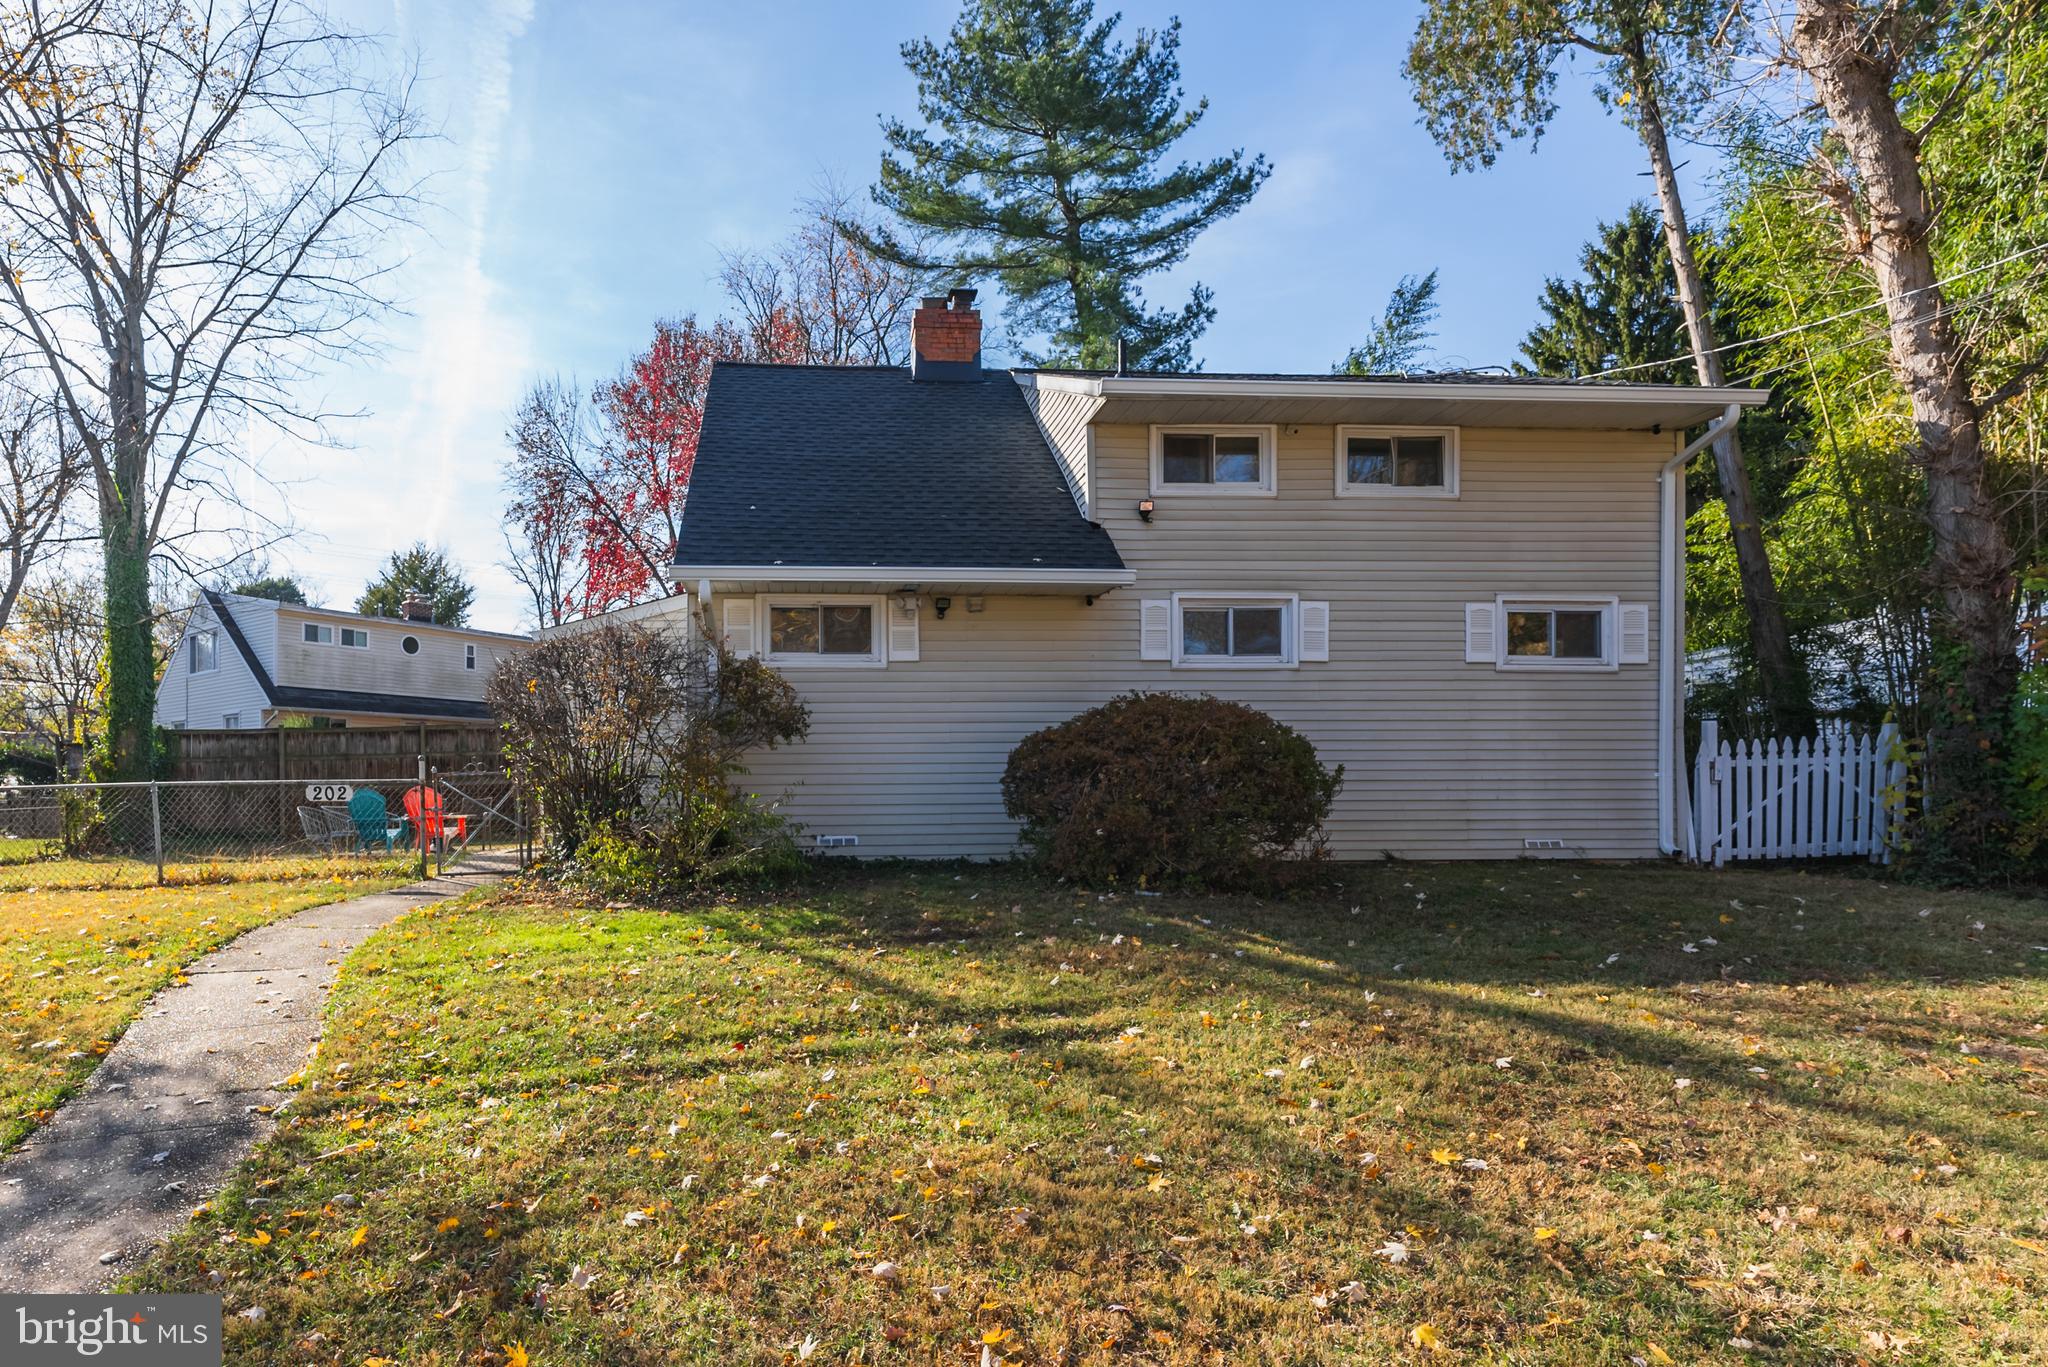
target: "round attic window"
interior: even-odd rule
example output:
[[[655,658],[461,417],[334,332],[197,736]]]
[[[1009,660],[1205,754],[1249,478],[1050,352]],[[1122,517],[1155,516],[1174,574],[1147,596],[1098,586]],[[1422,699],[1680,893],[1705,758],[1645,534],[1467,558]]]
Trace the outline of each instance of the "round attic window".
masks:
[[[420,642],[416,636],[407,635],[402,638],[401,645],[403,651],[409,655],[417,654],[420,648]]]

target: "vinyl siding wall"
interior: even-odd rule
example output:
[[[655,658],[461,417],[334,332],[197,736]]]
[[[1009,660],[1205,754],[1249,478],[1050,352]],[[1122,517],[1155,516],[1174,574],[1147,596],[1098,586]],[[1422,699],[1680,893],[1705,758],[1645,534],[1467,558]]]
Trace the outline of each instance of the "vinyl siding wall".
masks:
[[[258,681],[229,636],[204,602],[195,608],[159,686],[155,708],[156,724],[179,729],[214,729],[222,727],[226,716],[236,716],[241,728],[261,728],[268,703]],[[233,609],[236,622],[259,660],[274,662],[277,614],[275,603],[238,602]],[[191,674],[189,669],[192,632],[211,629],[215,634],[217,668],[209,673]]]
[[[281,612],[274,680],[279,686],[349,690],[416,697],[482,700],[486,682],[498,660],[509,657],[517,648],[515,643],[397,619],[365,621],[294,612],[287,608]],[[303,640],[303,624],[309,621],[333,628],[334,640],[326,645]],[[367,631],[368,647],[346,647],[339,644],[342,627]],[[416,636],[422,645],[418,654],[406,655],[400,643],[407,635]],[[477,646],[477,667],[472,671],[464,666],[464,645]]]
[[[1026,402],[1057,459],[1082,515],[1089,517],[1092,500],[1089,448],[1090,420],[1102,401],[1092,396],[1051,389],[1042,389],[1026,382],[1020,386]]]
[[[1096,427],[1097,512],[1140,581],[1086,606],[1078,597],[989,596],[978,614],[958,594],[944,623],[922,601],[921,659],[880,668],[789,670],[813,711],[812,735],[802,745],[756,757],[748,786],[767,795],[786,791],[808,835],[858,835],[860,856],[1001,856],[1014,850],[1014,828],[1002,812],[998,781],[1008,752],[1021,736],[1132,688],[1207,692],[1255,705],[1302,731],[1347,777],[1327,830],[1340,859],[1522,857],[1525,839],[1563,840],[1568,856],[1647,857],[1656,855],[1656,666],[1628,664],[1613,672],[1510,673],[1463,661],[1463,605],[1502,594],[1599,594],[1651,605],[1651,660],[1656,659],[1658,469],[1671,441],[1644,433],[1464,430],[1459,498],[1334,498],[1334,429],[1281,426],[1277,497],[1159,496],[1155,522],[1139,523],[1134,505],[1148,493],[1149,429],[1138,426]],[[1330,604],[1331,660],[1290,669],[1198,670],[1139,660],[1139,601],[1200,590],[1291,593]]]

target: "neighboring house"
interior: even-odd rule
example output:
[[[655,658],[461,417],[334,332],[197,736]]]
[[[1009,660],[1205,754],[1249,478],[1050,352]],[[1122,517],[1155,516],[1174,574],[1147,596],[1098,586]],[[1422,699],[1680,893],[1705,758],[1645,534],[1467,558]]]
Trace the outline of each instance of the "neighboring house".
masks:
[[[488,722],[483,696],[493,666],[532,643],[529,637],[435,624],[410,600],[415,617],[384,618],[208,591],[191,613],[157,690],[156,722],[173,729],[260,728],[300,721],[323,726],[383,726],[419,722]]]
[[[737,652],[762,654],[793,681],[813,711],[808,740],[753,758],[749,786],[781,795],[815,844],[868,856],[1002,856],[1016,847],[998,785],[1018,739],[1129,689],[1208,693],[1254,705],[1302,732],[1345,778],[1326,831],[1340,859],[1512,857],[1539,851],[1633,859],[1680,847],[1684,801],[1679,678],[1683,488],[1684,431],[1764,400],[1764,391],[1513,379],[1473,375],[1386,377],[983,371],[972,290],[918,308],[909,369],[718,364],[712,375],[693,478],[663,617],[686,631],[697,602]]]

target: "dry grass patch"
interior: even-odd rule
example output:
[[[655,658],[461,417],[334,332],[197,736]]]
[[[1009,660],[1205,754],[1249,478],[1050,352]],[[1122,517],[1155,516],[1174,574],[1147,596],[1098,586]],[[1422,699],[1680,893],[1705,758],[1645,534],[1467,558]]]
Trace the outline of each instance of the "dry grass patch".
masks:
[[[56,875],[48,885],[0,886],[0,1152],[20,1141],[78,1087],[150,997],[176,978],[178,970],[245,930],[311,906],[406,882],[389,867],[366,864],[340,870],[322,860],[316,875],[165,888],[77,886],[107,872],[102,864],[67,861],[23,867]]]
[[[327,1038],[282,1131],[131,1285],[226,1294],[231,1362],[415,1364],[1380,1362],[1448,1355],[1478,1362],[2023,1362],[2048,1340],[2048,917],[2037,903],[1886,887],[1864,878],[1524,864],[1353,868],[1317,903],[1076,895],[989,870],[852,875],[797,896],[685,913],[553,905],[516,889],[414,913],[358,951],[331,1006]]]

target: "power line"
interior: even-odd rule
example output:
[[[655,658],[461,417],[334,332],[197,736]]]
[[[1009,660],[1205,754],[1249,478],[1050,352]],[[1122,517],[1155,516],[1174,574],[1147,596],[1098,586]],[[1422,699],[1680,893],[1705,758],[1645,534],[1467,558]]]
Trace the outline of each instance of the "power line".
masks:
[[[1720,354],[1784,338],[1854,316],[1955,282],[2029,256],[2048,250],[2048,241],[2014,252],[1993,261],[1961,271],[1927,286],[1895,296],[1885,297],[1818,319],[1788,327],[1775,332],[1712,348],[1708,354]],[[1696,359],[1690,352],[1682,356],[1655,362],[1640,363],[1608,369],[1580,378],[1594,380],[1638,371],[1681,366]]]

